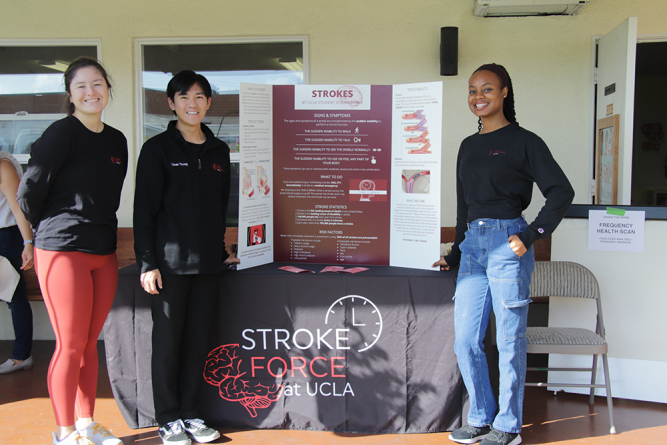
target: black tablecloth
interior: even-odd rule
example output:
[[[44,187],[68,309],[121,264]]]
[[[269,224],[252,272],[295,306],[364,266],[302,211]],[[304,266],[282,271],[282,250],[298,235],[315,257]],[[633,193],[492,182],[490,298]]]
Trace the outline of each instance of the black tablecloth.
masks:
[[[456,276],[454,271],[436,272],[374,265],[359,274],[291,273],[277,269],[284,264],[275,263],[246,270],[221,273],[219,307],[209,341],[209,357],[204,374],[200,415],[210,424],[221,427],[244,428],[274,428],[386,433],[447,431],[459,427],[467,398],[454,355],[453,298]],[[104,329],[108,368],[113,391],[126,422],[133,428],[154,426],[150,372],[151,330],[150,297],[140,288],[138,268],[134,265],[121,270],[116,297]],[[299,267],[319,272],[324,265],[308,264]]]

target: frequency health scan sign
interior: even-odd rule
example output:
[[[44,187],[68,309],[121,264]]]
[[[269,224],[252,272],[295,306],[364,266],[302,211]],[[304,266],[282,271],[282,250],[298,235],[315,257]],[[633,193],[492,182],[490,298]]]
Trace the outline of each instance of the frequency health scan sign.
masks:
[[[589,222],[588,245],[589,250],[634,252],[644,252],[645,211],[628,211],[608,207],[607,211],[601,210],[589,210]]]
[[[364,85],[280,85],[240,84],[240,117],[242,149],[240,156],[239,242],[238,253],[242,269],[272,262],[386,265],[432,270],[431,263],[439,256],[440,224],[442,82],[387,86]]]

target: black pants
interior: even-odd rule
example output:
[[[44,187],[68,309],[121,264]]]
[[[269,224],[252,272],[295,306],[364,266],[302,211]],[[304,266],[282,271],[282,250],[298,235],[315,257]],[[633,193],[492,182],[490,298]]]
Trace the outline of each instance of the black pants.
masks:
[[[163,286],[158,295],[151,295],[151,305],[153,322],[152,341],[152,383],[156,422],[161,425],[180,419],[192,419],[198,417],[197,412],[207,351],[207,340],[218,297],[219,275],[162,275]]]

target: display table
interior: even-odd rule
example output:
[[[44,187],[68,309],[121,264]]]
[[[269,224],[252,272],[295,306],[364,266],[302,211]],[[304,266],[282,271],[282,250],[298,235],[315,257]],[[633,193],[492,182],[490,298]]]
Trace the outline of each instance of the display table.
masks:
[[[220,275],[220,301],[209,342],[210,353],[204,374],[200,415],[206,422],[218,427],[303,429],[348,432],[405,433],[446,431],[459,427],[467,398],[454,353],[454,311],[455,271],[438,272],[379,266],[357,274],[331,273],[291,273],[277,269],[284,264],[275,263],[242,271],[226,272]],[[140,286],[137,265],[119,270],[119,283],[114,303],[104,328],[108,370],[114,394],[126,422],[133,428],[154,426],[150,367],[151,333],[150,297]],[[299,267],[319,272],[324,265],[308,264]]]

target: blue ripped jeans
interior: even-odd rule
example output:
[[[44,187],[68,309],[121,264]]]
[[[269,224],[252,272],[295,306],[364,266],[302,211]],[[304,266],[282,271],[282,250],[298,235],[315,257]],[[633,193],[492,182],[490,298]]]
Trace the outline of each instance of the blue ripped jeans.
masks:
[[[527,224],[523,217],[511,220],[481,219],[469,222],[464,241],[460,244],[461,259],[455,296],[455,350],[459,365],[470,400],[468,424],[479,427],[491,423],[493,428],[510,433],[521,432],[524,388],[526,369],[526,333],[530,282],[534,264],[534,251],[532,247],[520,258],[510,249],[508,237],[526,230]],[[498,410],[490,381],[487,362],[483,344],[492,308],[495,314],[500,376]]]

